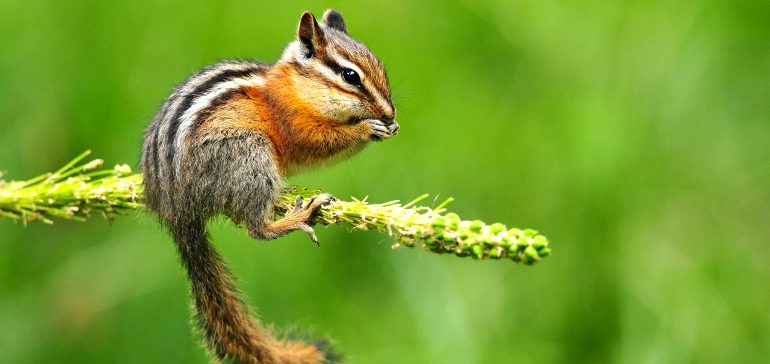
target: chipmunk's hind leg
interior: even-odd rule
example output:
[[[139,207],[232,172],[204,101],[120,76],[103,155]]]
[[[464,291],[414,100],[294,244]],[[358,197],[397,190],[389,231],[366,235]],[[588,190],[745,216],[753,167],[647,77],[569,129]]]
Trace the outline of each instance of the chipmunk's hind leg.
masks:
[[[322,194],[311,197],[304,204],[302,198],[298,196],[295,201],[294,208],[286,213],[281,219],[272,222],[268,222],[264,220],[247,220],[249,235],[256,239],[270,240],[295,230],[303,230],[309,235],[312,241],[318,244],[318,240],[313,228],[309,225],[315,217],[319,209],[333,201],[333,196],[326,194]]]

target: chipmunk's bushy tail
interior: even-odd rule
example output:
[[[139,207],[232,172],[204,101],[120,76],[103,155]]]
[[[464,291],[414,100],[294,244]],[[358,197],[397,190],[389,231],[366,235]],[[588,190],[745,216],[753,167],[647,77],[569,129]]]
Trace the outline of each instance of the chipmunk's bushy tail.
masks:
[[[328,346],[323,343],[316,345],[294,340],[279,340],[261,326],[259,322],[251,315],[245,303],[240,299],[231,274],[222,258],[209,242],[204,220],[192,221],[168,223],[182,261],[188,275],[195,304],[197,322],[207,346],[218,359],[241,363],[280,364],[316,364],[337,362],[337,355],[325,352]]]

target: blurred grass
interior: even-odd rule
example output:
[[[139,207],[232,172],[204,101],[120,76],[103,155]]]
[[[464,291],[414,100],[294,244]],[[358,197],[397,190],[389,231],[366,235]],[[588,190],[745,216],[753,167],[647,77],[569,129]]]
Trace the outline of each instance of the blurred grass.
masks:
[[[223,221],[212,224],[215,243],[229,260],[249,298],[266,320],[282,327],[304,322],[335,338],[354,363],[615,362],[760,362],[770,360],[770,263],[770,163],[770,45],[770,5],[764,1],[603,2],[497,1],[325,3],[140,1],[128,3],[0,0],[0,167],[11,178],[22,179],[56,167],[86,148],[113,163],[137,161],[143,128],[172,86],[197,68],[222,58],[247,57],[273,61],[291,38],[301,11],[336,7],[345,16],[352,34],[367,43],[388,67],[403,132],[345,162],[290,179],[292,183],[316,186],[340,196],[365,196],[381,201],[429,192],[457,198],[452,209],[461,214],[544,230],[558,254],[534,268],[391,251],[381,236],[332,228],[320,231],[321,249],[315,248],[299,233],[272,243],[258,243]],[[135,215],[115,221],[27,226],[0,220],[0,362],[207,362],[207,358],[191,338],[186,283],[169,240],[151,216]]]

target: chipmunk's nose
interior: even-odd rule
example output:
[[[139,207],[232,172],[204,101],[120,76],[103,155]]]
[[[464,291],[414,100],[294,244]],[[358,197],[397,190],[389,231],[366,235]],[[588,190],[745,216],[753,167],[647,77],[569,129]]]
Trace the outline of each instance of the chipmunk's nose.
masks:
[[[391,135],[395,135],[397,134],[399,129],[399,124],[394,120],[396,119],[383,119],[382,121],[384,122],[387,127]]]

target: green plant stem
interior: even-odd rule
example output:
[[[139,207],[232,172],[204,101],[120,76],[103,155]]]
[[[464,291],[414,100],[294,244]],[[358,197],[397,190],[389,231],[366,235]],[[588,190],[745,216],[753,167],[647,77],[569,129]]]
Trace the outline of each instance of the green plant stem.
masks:
[[[431,252],[453,254],[460,257],[471,257],[477,259],[505,259],[532,264],[551,254],[547,239],[536,231],[531,229],[508,228],[500,223],[486,224],[478,220],[461,220],[457,214],[446,212],[445,206],[452,201],[451,197],[435,207],[415,206],[429,195],[423,195],[404,205],[397,200],[383,203],[368,203],[366,199],[349,201],[335,200],[320,210],[315,222],[327,225],[343,223],[356,230],[374,230],[386,233],[395,239],[394,249],[402,246],[413,247],[420,245]],[[24,181],[0,181],[0,215],[26,223],[37,221],[52,224],[54,218],[84,221],[94,213],[101,214],[110,220],[124,211],[142,209],[143,188],[141,175],[133,173],[128,165],[118,165],[111,169],[96,170],[104,164],[100,159],[80,164],[91,152],[86,151],[54,173],[49,173]],[[284,189],[275,205],[276,212],[282,214],[292,208],[297,196],[307,199],[322,191],[293,186]]]

